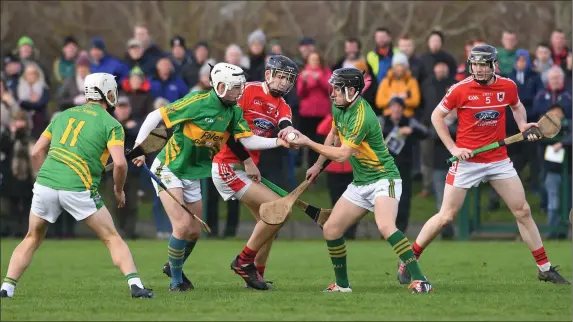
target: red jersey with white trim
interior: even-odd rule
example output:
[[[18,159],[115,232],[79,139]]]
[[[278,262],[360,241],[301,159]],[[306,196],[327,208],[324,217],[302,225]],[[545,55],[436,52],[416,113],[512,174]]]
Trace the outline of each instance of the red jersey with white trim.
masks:
[[[248,82],[245,86],[244,94],[237,104],[243,109],[243,115],[254,135],[265,137],[274,137],[280,122],[284,120],[288,120],[292,122],[292,115],[291,108],[282,97],[273,97],[267,90],[266,85],[262,82]],[[226,144],[214,158],[212,162],[219,163],[236,163],[241,162]],[[254,151],[246,150],[257,165],[260,157],[260,151]]]
[[[512,80],[495,75],[495,81],[490,85],[481,85],[469,77],[451,87],[438,106],[445,113],[457,108],[458,128],[456,146],[473,150],[480,147],[506,138],[506,107],[515,105],[520,102],[516,85]],[[479,154],[469,159],[470,162],[483,163],[489,163],[503,160],[508,158],[507,149],[503,147]]]

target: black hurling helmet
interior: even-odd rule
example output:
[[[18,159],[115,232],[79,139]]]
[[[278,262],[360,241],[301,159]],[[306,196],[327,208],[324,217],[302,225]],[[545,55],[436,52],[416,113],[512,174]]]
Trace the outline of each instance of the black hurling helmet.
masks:
[[[332,91],[330,95],[331,100],[337,108],[345,108],[346,105],[342,106],[336,105],[335,98],[333,94],[335,89],[339,89],[344,93],[347,103],[352,103],[361,92],[365,86],[364,76],[362,72],[358,69],[354,68],[341,68],[333,71],[328,83],[332,86]],[[352,98],[348,97],[348,88],[352,87],[356,89],[356,92]]]
[[[494,76],[495,70],[495,64],[498,60],[497,55],[497,49],[490,45],[480,45],[472,48],[469,56],[467,62],[470,74],[471,74],[475,81],[482,85],[487,83]],[[488,64],[491,70],[479,73],[472,68],[472,63],[483,64]]]
[[[267,79],[265,79],[271,95],[275,97],[281,97],[287,95],[294,86],[299,73],[297,65],[289,58],[285,56],[281,55],[272,55],[268,60],[266,64],[265,70],[271,70],[271,79],[275,77],[279,71],[286,80],[286,87],[282,88],[280,87],[275,89],[271,88],[269,83]]]

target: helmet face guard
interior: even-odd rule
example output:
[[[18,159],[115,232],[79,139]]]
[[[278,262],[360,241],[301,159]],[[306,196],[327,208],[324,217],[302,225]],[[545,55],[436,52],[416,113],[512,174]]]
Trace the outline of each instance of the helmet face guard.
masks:
[[[488,83],[495,75],[495,65],[497,61],[497,51],[494,47],[487,45],[475,46],[471,51],[467,61],[469,72],[475,81],[483,85]]]
[[[365,85],[363,72],[355,68],[342,68],[334,71],[329,80],[329,96],[334,106],[338,108],[345,108],[351,104],[360,94]],[[344,97],[344,103],[340,104],[336,102],[337,91],[343,93]],[[350,98],[349,88],[355,88],[355,92]]]
[[[282,97],[286,95],[291,91],[295,84],[298,76],[298,72],[294,71],[281,69],[277,68],[270,68],[271,73],[270,77],[265,77],[265,81],[269,90],[270,94],[275,97]]]

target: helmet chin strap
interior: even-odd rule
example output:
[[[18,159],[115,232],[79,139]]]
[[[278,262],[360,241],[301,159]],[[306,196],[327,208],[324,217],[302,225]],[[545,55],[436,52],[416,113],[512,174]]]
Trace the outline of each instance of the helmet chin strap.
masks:
[[[356,91],[352,98],[353,99],[349,99],[348,94],[348,87],[343,88],[345,89],[345,98],[348,103],[352,103],[355,100],[359,93],[357,92],[359,91]]]

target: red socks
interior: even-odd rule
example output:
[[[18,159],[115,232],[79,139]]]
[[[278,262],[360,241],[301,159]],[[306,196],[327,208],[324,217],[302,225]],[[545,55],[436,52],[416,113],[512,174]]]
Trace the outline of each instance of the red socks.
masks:
[[[420,247],[417,243],[418,242],[414,242],[413,247],[412,245],[412,250],[416,258],[416,260],[418,260],[422,253],[424,249],[425,248]]]
[[[532,251],[532,254],[538,266],[542,266],[545,264],[549,263],[549,261],[546,255],[546,253],[544,248],[542,245],[542,247],[536,250]]]
[[[257,251],[252,250],[246,246],[245,246],[243,250],[239,255],[238,259],[238,263],[241,265],[246,265],[254,262],[255,257],[257,253]]]

